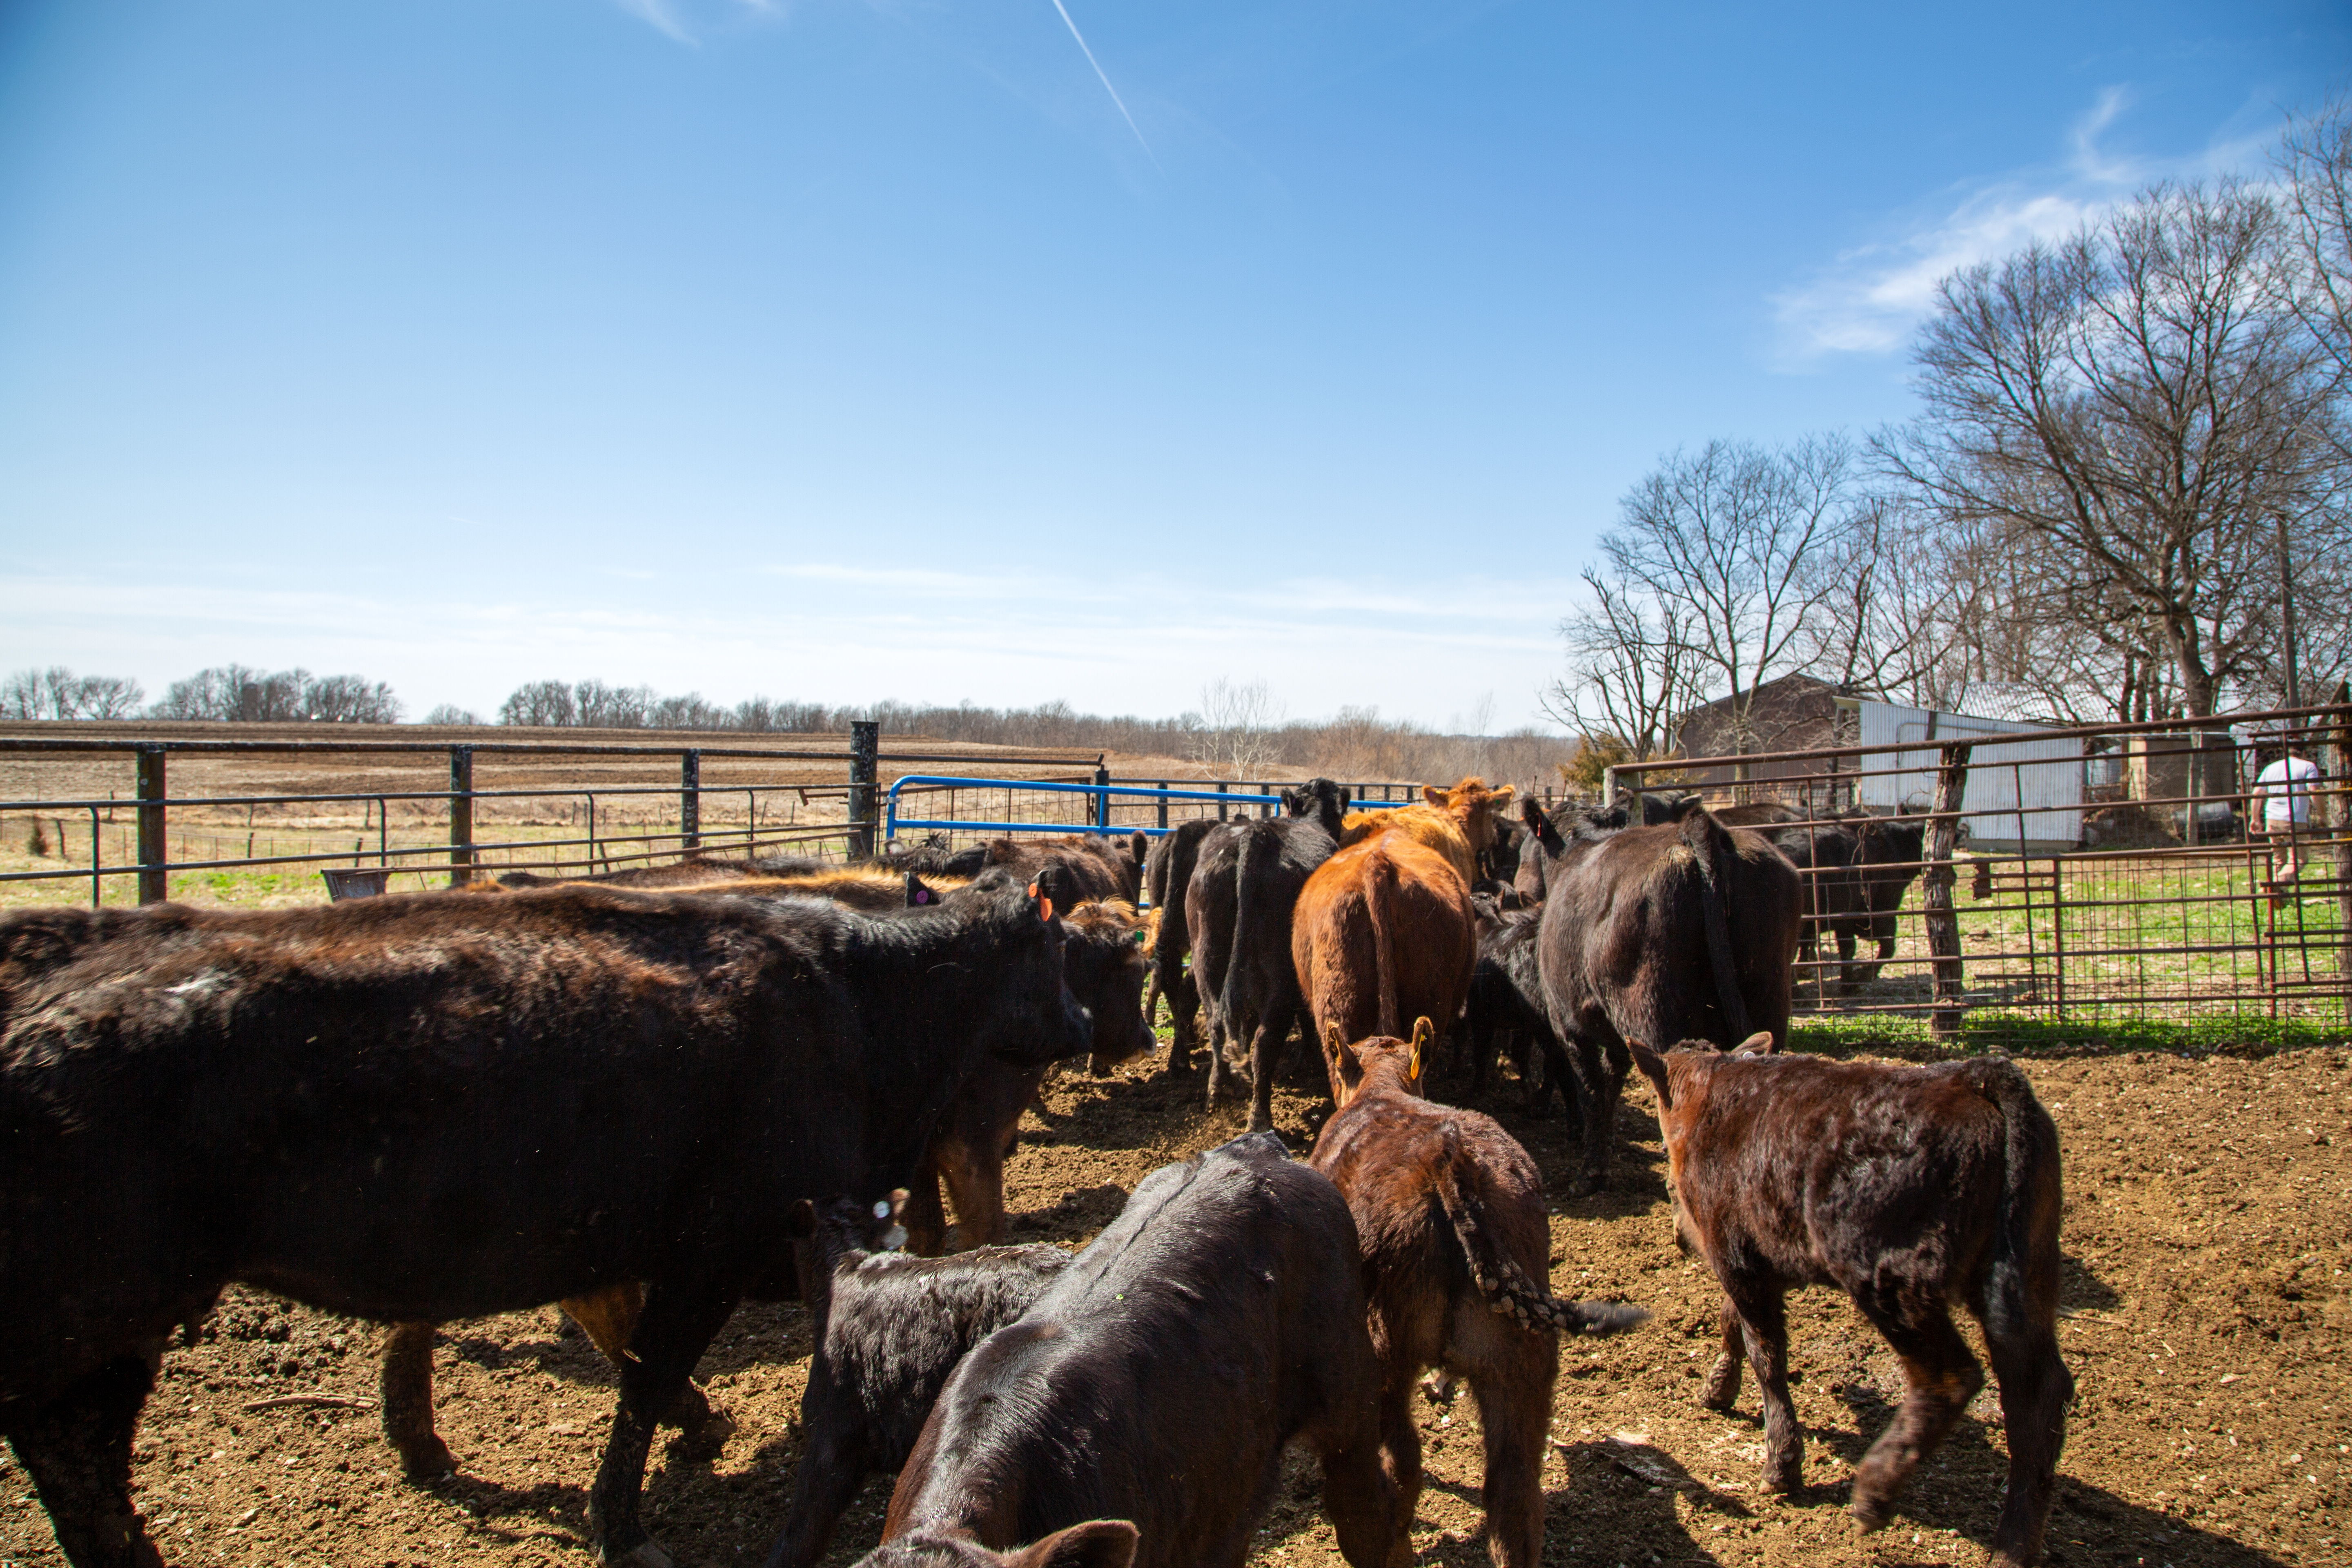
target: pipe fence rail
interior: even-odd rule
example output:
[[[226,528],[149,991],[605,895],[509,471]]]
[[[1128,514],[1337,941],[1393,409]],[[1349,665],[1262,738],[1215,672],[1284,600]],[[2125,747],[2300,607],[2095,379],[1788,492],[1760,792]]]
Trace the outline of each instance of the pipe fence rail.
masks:
[[[981,835],[1023,832],[1117,834],[1140,833],[1155,838],[1174,830],[1171,822],[1206,816],[1213,805],[1217,819],[1225,821],[1235,807],[1251,807],[1243,816],[1271,816],[1281,805],[1281,784],[1218,782],[1210,789],[1180,787],[1164,779],[1150,784],[1113,783],[1107,770],[1098,770],[1092,783],[1075,783],[908,773],[889,785],[885,817],[884,841],[893,841],[901,828]],[[1417,786],[1387,783],[1340,786],[1350,791],[1350,809],[1387,809],[1409,804]],[[1000,818],[957,816],[959,795],[982,795],[1001,792],[1007,803]],[[908,793],[946,797],[944,816],[921,817],[901,815],[902,797]],[[1014,795],[1041,795],[1049,797],[1015,816]],[[1153,820],[1118,820],[1121,809],[1147,813]],[[1373,788],[1384,792],[1377,798],[1361,793]]]
[[[1609,798],[1695,790],[1710,807],[1770,834],[1802,860],[1810,955],[1799,959],[1796,1005],[1801,1019],[1897,1033],[1923,1026],[1930,1040],[2036,1041],[2120,1024],[2168,1026],[2183,1038],[2305,1032],[2352,1036],[2352,703],[2200,719],[1997,733],[1966,731],[1886,743],[1627,763],[1609,772]]]
[[[231,893],[233,879],[317,870],[338,895],[382,890],[395,877],[405,886],[463,885],[478,875],[521,871],[582,876],[709,854],[749,858],[783,851],[845,859],[913,828],[941,841],[1025,832],[1161,833],[1189,816],[1276,812],[1280,784],[1242,781],[1113,781],[1100,752],[881,751],[878,726],[858,724],[845,750],[553,740],[475,742],[109,736],[0,736],[0,759],[113,752],[135,763],[133,793],[102,799],[88,793],[0,800],[0,831],[26,855],[0,857],[0,885],[83,889],[91,904],[158,901],[178,891]],[[446,761],[446,787],[172,793],[173,755],[232,759],[284,756],[383,762]],[[613,781],[491,785],[477,783],[478,762],[551,765],[614,759],[676,765],[676,784]],[[720,781],[705,776],[706,763],[838,763],[840,782]],[[1036,771],[1042,777],[908,773],[884,784],[884,768],[976,761]],[[1354,805],[1373,808],[1417,800],[1419,785],[1380,781],[1349,784]],[[247,893],[304,896],[281,882]]]

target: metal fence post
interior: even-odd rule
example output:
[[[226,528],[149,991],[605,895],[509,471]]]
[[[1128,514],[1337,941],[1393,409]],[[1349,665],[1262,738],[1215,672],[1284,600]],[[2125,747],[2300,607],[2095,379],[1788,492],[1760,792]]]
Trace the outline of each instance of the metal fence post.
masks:
[[[1924,922],[1931,957],[1935,1005],[1931,1017],[1931,1036],[1941,1043],[1958,1038],[1963,1016],[1965,980],[1958,926],[1952,901],[1955,875],[1950,860],[1958,835],[1972,744],[1943,746],[1926,855],[1927,862],[1923,878]]]
[[[454,745],[450,748],[449,771],[451,798],[449,803],[450,887],[464,886],[471,880],[475,863],[473,810],[473,773],[474,748],[469,745]]]
[[[1098,792],[1095,797],[1095,826],[1106,828],[1110,826],[1110,798],[1107,786],[1111,783],[1111,775],[1107,768],[1098,764],[1095,771],[1094,780]]]
[[[1157,800],[1157,826],[1162,830],[1170,826],[1168,800],[1164,793]],[[1164,792],[1170,787],[1168,780],[1157,781],[1157,788]]]
[[[138,898],[142,904],[162,901],[168,897],[166,863],[168,858],[166,795],[167,766],[165,750],[159,744],[141,744],[136,752],[137,823],[139,871]]]
[[[863,858],[874,853],[877,819],[877,789],[878,772],[878,721],[853,721],[848,805],[851,852]]]
[[[681,815],[681,849],[688,852],[700,847],[699,824],[699,773],[700,752],[698,749],[688,749],[682,753],[680,805]]]

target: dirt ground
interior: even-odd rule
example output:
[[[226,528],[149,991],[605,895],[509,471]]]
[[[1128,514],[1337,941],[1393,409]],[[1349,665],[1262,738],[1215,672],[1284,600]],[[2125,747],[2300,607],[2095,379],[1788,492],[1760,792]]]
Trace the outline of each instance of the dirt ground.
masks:
[[[2050,1558],[2065,1568],[2352,1563],[2344,1479],[2352,1426],[2352,1072],[2344,1051],[2308,1050],[2263,1058],[2084,1056],[2028,1064],[2065,1138],[2069,1274],[2061,1342],[2078,1384]],[[1575,1152],[1565,1122],[1519,1116],[1516,1084],[1489,1104],[1556,1181],[1552,1288],[1560,1294],[1634,1300],[1656,1317],[1629,1336],[1566,1346],[1556,1396],[1546,1562],[1603,1568],[1676,1563],[1929,1565],[1983,1562],[2005,1466],[1992,1389],[1916,1481],[1892,1529],[1864,1538],[1843,1510],[1853,1464],[1892,1412],[1894,1362],[1847,1303],[1818,1289],[1791,1298],[1792,1383],[1806,1434],[1807,1491],[1784,1499],[1759,1492],[1759,1430],[1752,1379],[1734,1416],[1703,1412],[1695,1396],[1714,1347],[1710,1282],[1675,1249],[1650,1098],[1637,1081],[1617,1126],[1620,1190],[1595,1199],[1567,1198]],[[375,1329],[233,1291],[191,1348],[170,1352],[137,1444],[138,1501],[170,1561],[194,1564],[585,1565],[584,1498],[612,1397],[610,1371],[553,1308],[446,1327],[438,1354],[439,1423],[462,1468],[436,1485],[404,1484],[370,1409],[255,1405],[299,1394],[366,1401],[375,1393]],[[739,1312],[700,1370],[740,1430],[715,1458],[657,1451],[648,1479],[647,1522],[686,1568],[761,1562],[784,1516],[810,1342],[801,1309],[768,1306]],[[1010,1168],[1014,1239],[1084,1244],[1147,1171],[1238,1132],[1241,1112],[1200,1109],[1190,1088],[1149,1080],[1141,1069],[1123,1079],[1059,1079]],[[1412,1546],[1421,1563],[1482,1564],[1476,1421],[1468,1402],[1421,1409],[1430,1473]],[[1307,1469],[1296,1463],[1253,1562],[1272,1568],[1323,1568],[1339,1562]],[[47,1567],[61,1562],[21,1468],[0,1462],[0,1563]],[[831,1562],[850,1563],[877,1541],[889,1479],[876,1477],[843,1524]],[[1317,1101],[1287,1090],[1276,1100],[1279,1125],[1303,1149]]]

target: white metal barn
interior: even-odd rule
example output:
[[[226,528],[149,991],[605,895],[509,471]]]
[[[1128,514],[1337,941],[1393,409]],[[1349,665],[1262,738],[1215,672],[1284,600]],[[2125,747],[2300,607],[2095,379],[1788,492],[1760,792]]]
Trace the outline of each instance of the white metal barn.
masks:
[[[1864,769],[1900,768],[1900,773],[1861,777],[1854,787],[1857,804],[1886,810],[1927,808],[1934,799],[1939,747],[1963,740],[1975,742],[1963,802],[1963,829],[1969,846],[1983,853],[2046,853],[2077,846],[2082,835],[2084,752],[2080,738],[1983,743],[1979,736],[2032,735],[2048,727],[2025,721],[1940,712],[1858,699],[1859,742],[1865,746],[1917,742],[1921,748],[1862,759]]]

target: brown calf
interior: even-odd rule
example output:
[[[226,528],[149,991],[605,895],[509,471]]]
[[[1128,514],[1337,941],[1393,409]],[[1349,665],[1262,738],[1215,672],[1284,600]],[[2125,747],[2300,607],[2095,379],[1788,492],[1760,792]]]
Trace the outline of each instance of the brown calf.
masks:
[[[1491,1556],[1499,1568],[1533,1568],[1542,1558],[1544,1442],[1558,1362],[1558,1331],[1612,1332],[1647,1318],[1640,1308],[1557,1300],[1548,1289],[1549,1237],[1540,1173],[1524,1148],[1486,1115],[1433,1105],[1421,1097],[1423,1054],[1433,1032],[1426,1017],[1416,1020],[1412,1041],[1377,1037],[1349,1044],[1335,1033],[1325,1039],[1328,1054],[1342,1065],[1343,1106],[1322,1129],[1308,1163],[1331,1179],[1348,1203],[1357,1228],[1373,1347],[1381,1363],[1381,1429],[1387,1468],[1397,1487],[1400,1527],[1409,1529],[1422,1481],[1419,1443],[1409,1404],[1416,1375],[1431,1365],[1468,1380],[1477,1403],[1486,1457],[1483,1489]]]
[[[1293,961],[1318,1040],[1396,1037],[1417,1016],[1451,1024],[1466,997],[1476,957],[1475,914],[1466,882],[1440,854],[1402,834],[1387,832],[1341,850],[1317,868],[1299,895],[1291,934]],[[1326,1049],[1334,1101],[1342,1100],[1341,1065]]]
[[[1785,1492],[1801,1484],[1801,1440],[1787,1389],[1783,1294],[1790,1287],[1825,1283],[1844,1289],[1901,1358],[1908,1391],[1895,1418],[1857,1467],[1851,1510],[1871,1530],[1886,1524],[1901,1489],[1982,1386],[1983,1372],[1950,1321],[1949,1303],[1964,1302],[1980,1321],[2000,1385],[2010,1459],[2007,1498],[1994,1542],[1997,1568],[2021,1568],[2040,1555],[2074,1383],[2057,1351],[2055,1318],[2060,1281],[2061,1169],[2057,1131],[2021,1072],[2004,1058],[1910,1067],[1747,1053],[1769,1039],[1757,1036],[1732,1056],[1691,1040],[1663,1056],[1634,1041],[1628,1047],[1656,1089],[1681,1242],[1708,1261],[1724,1290],[1722,1352],[1702,1398],[1710,1408],[1727,1409],[1738,1394],[1741,1349],[1755,1370],[1764,1403],[1767,1489]]]

